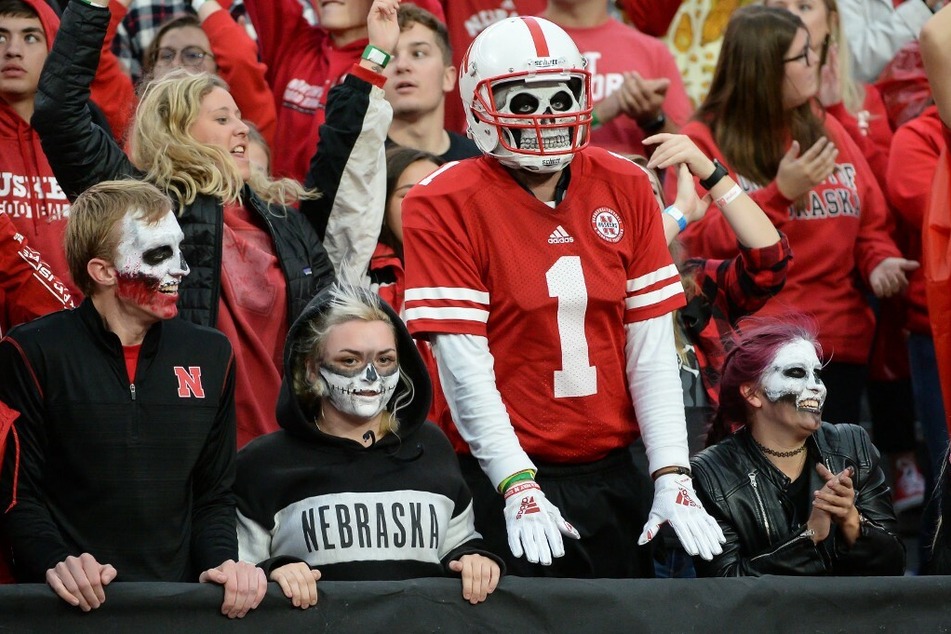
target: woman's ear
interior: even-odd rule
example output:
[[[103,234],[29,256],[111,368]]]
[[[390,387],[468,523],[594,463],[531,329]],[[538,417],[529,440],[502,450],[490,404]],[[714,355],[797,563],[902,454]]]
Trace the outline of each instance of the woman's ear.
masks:
[[[752,383],[740,385],[740,393],[750,406],[755,408],[759,408],[763,406],[763,399],[757,385]]]
[[[308,356],[305,362],[305,375],[307,382],[312,385],[316,382],[317,376],[317,371],[315,362],[312,356]]]

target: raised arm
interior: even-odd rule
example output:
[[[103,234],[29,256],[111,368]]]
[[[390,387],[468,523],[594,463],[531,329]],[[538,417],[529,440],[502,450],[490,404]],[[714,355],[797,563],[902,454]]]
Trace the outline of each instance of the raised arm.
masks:
[[[342,84],[333,88],[329,96],[325,125],[321,125],[317,151],[310,163],[305,185],[320,192],[320,199],[302,202],[301,209],[321,237],[336,271],[340,273],[343,264],[358,277],[365,275],[382,226],[385,203],[385,139],[392,117],[392,108],[385,99],[382,86],[385,81],[380,64],[364,59],[354,67]],[[399,0],[375,0],[368,17],[370,45],[388,54],[394,50],[400,33],[395,14]]]
[[[258,47],[248,34],[216,0],[207,0],[201,4],[197,12],[203,29],[208,36],[218,68],[218,73],[228,84],[236,103],[244,118],[253,122],[269,145],[272,145],[277,116],[274,96],[266,80],[267,66],[258,59]]]
[[[35,110],[31,123],[40,135],[43,149],[61,187],[71,200],[90,186],[102,181],[140,175],[111,136],[93,123],[87,102],[99,63],[101,47],[110,21],[110,12],[107,6],[90,4],[83,1],[69,3],[40,78],[35,101]]]
[[[930,17],[935,0],[908,0],[902,3],[892,12],[892,0],[837,0],[840,18],[853,59],[856,77],[862,81],[869,82],[875,81],[886,65],[905,44],[917,38],[921,28]]]

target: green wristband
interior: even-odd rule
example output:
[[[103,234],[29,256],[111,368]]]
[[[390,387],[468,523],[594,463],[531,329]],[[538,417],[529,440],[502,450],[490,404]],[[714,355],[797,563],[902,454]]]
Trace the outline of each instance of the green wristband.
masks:
[[[392,57],[384,51],[370,44],[369,43],[363,51],[362,58],[380,66],[381,68],[385,68]]]
[[[507,478],[500,483],[499,490],[502,494],[510,487],[515,484],[523,481],[534,480],[534,470],[523,470]]]

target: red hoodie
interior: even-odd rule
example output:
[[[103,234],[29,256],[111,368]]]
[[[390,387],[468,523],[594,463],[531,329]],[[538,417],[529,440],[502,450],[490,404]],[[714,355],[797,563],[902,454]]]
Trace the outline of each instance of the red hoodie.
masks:
[[[906,222],[914,228],[913,239],[905,256],[910,259],[922,261],[921,233],[936,171],[941,153],[945,146],[944,129],[936,107],[932,105],[918,117],[909,121],[896,131],[887,169],[888,196],[892,205]],[[909,274],[910,284],[907,295],[909,306],[906,325],[911,332],[931,335],[931,325],[926,298],[924,269],[920,269]]]
[[[839,149],[834,174],[811,190],[810,203],[804,211],[795,211],[792,201],[782,197],[774,180],[762,188],[735,174],[713,139],[708,126],[693,120],[680,131],[689,136],[706,155],[719,160],[787,237],[794,256],[784,289],[757,314],[764,315],[781,315],[790,311],[800,311],[813,315],[819,327],[819,339],[825,358],[845,363],[864,364],[868,361],[874,328],[874,317],[865,297],[867,290],[861,286],[875,267],[887,257],[902,257],[886,230],[887,208],[885,199],[862,153],[837,121],[830,117],[825,120],[826,133]],[[691,257],[730,258],[737,250],[736,236],[718,209],[710,208],[702,220],[689,226],[681,235]],[[675,179],[666,184],[669,196],[676,187]]]
[[[57,182],[42,149],[39,136],[6,102],[0,99],[0,212],[8,215],[17,229],[67,285],[76,304],[81,296],[68,274],[68,269],[63,244],[69,202]],[[98,104],[112,104],[111,111],[118,118],[122,105],[132,102],[131,85],[123,74],[114,55],[103,54],[92,88],[92,98]],[[36,11],[46,36],[48,50],[51,46],[59,27],[59,18],[43,0],[23,0]]]
[[[316,151],[320,125],[325,122],[326,104],[330,89],[341,81],[355,63],[359,62],[368,40],[363,38],[344,47],[335,47],[327,30],[308,24],[298,0],[245,0],[245,6],[257,32],[262,58],[268,69],[266,77],[274,96],[277,116],[272,158],[272,171],[277,176],[294,178],[303,182],[312,157]],[[439,19],[444,19],[441,9],[433,0],[420,0],[413,3],[435,13]]]

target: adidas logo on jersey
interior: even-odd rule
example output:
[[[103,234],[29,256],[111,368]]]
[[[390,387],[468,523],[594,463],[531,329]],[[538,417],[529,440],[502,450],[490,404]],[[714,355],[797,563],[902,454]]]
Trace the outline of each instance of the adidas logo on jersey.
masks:
[[[567,233],[560,224],[550,235],[548,239],[548,244],[574,243],[574,238]]]

